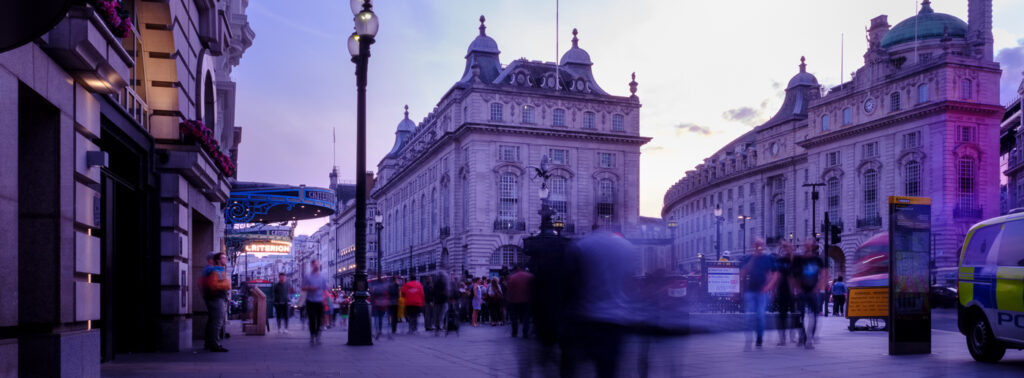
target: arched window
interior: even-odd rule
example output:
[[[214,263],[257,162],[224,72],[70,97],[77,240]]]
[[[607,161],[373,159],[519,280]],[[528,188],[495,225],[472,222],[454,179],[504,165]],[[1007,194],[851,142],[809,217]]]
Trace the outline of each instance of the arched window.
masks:
[[[594,129],[595,127],[595,113],[591,112],[584,112],[583,117],[583,128],[586,129]]]
[[[873,219],[878,216],[877,189],[878,184],[877,180],[878,176],[877,171],[872,169],[864,173],[863,180],[863,202],[864,218]]]
[[[420,198],[420,205],[419,212],[420,216],[419,221],[419,226],[417,230],[418,237],[417,241],[421,243],[425,241],[428,230],[427,220],[428,216],[426,209],[426,197],[423,193]]]
[[[852,124],[852,108],[848,107],[843,109],[842,114],[842,122],[843,126]]]
[[[408,205],[404,205],[402,210],[401,229],[401,234],[402,242],[401,246],[403,250],[404,249],[411,244],[409,234],[409,220]]]
[[[612,131],[624,131],[624,116],[620,114],[616,114],[612,116]]]
[[[505,245],[500,247],[494,252],[492,253],[491,260],[491,266],[502,266],[511,268],[520,265],[524,264],[528,261],[528,257],[523,253],[519,247],[512,245]]]
[[[961,99],[972,99],[972,81],[966,78],[961,80],[961,86],[960,91],[961,95]]]
[[[901,102],[900,93],[898,92],[893,92],[890,96],[890,112],[892,112],[897,111],[901,109]]]
[[[495,102],[490,104],[490,121],[502,121],[503,117],[503,104]]]
[[[831,177],[826,181],[827,210],[830,222],[835,223],[840,221],[840,193],[841,191],[839,178],[835,177]]]
[[[929,87],[927,83],[925,83],[918,86],[918,103],[924,103],[929,101],[930,100],[929,93]]]
[[[905,194],[908,196],[921,196],[921,170],[920,163],[916,161],[910,161],[905,166]]]
[[[785,225],[786,221],[785,208],[785,203],[784,199],[779,198],[775,203],[775,234],[777,238],[782,238],[785,234]]]
[[[552,114],[552,126],[563,127],[565,126],[565,109],[553,109]]]
[[[468,227],[468,216],[469,198],[468,179],[466,176],[462,176],[461,181],[461,197],[459,202],[457,202],[461,208],[461,217],[460,224],[462,230],[466,230]]]
[[[550,179],[549,183],[550,187],[549,202],[551,207],[563,220],[567,220],[567,197],[568,199],[567,180],[563,177],[555,176]]]
[[[442,184],[441,194],[442,200],[442,213],[441,217],[442,227],[450,227],[450,195],[448,182],[447,181]]]
[[[522,123],[527,124],[535,124],[535,117],[534,115],[535,111],[534,107],[529,105],[524,105],[522,113]]]
[[[433,188],[431,194],[430,199],[431,213],[430,222],[428,230],[431,236],[427,238],[430,240],[433,240],[439,236],[438,217],[437,189]]]
[[[610,223],[614,221],[615,211],[615,186],[613,181],[609,179],[603,179],[598,182],[597,212],[598,220],[602,224]]]
[[[958,162],[958,207],[965,212],[971,212],[977,208],[976,199],[976,164],[974,160],[969,158],[961,158]]]
[[[408,221],[409,225],[407,230],[409,242],[408,245],[410,246],[415,245],[417,241],[416,236],[416,218],[416,201],[412,200],[410,208],[410,216]]]
[[[513,222],[517,220],[518,215],[517,211],[518,205],[518,177],[511,173],[505,173],[500,176],[499,205],[499,220],[504,221],[509,221]]]
[[[826,114],[821,116],[821,129],[822,131],[826,131],[830,130],[830,118],[828,114]]]

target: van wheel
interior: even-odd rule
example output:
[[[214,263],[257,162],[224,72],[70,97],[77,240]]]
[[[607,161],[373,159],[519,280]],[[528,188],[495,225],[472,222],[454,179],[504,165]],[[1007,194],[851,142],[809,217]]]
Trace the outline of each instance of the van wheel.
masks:
[[[1005,354],[1006,348],[996,340],[988,323],[984,315],[979,314],[975,316],[966,336],[968,349],[971,355],[976,361],[990,363],[998,362]]]

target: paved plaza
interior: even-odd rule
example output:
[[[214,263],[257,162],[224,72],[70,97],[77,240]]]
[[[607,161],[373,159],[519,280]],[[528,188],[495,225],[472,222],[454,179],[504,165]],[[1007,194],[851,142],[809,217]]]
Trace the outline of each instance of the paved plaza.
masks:
[[[200,342],[192,352],[119,355],[116,360],[102,365],[103,377],[284,377],[307,376],[360,377],[504,377],[519,376],[521,372],[537,377],[557,376],[553,363],[543,364],[539,361],[552,358],[557,353],[540,351],[534,341],[508,337],[508,327],[463,327],[461,334],[437,337],[422,331],[417,335],[396,335],[392,341],[383,336],[373,347],[350,347],[345,345],[346,333],[336,328],[325,331],[322,346],[309,346],[307,333],[293,321],[291,333],[283,335],[272,332],[266,336],[243,336],[237,321],[231,324],[232,337],[223,343],[232,351],[225,354],[202,351]],[[791,345],[776,347],[777,333],[769,330],[764,348],[743,352],[744,336],[742,332],[723,332],[655,340],[650,347],[649,367],[651,377],[704,376],[815,376],[836,377],[859,376],[940,377],[1019,377],[1024,371],[1024,352],[1011,350],[999,364],[983,364],[973,361],[967,352],[962,334],[945,330],[933,330],[932,355],[891,357],[887,355],[887,334],[883,332],[847,332],[845,318],[823,318],[820,339],[813,351]],[[639,376],[637,358],[642,340],[632,336],[625,345],[620,366],[621,377]],[[592,377],[595,372],[584,366],[577,376]]]

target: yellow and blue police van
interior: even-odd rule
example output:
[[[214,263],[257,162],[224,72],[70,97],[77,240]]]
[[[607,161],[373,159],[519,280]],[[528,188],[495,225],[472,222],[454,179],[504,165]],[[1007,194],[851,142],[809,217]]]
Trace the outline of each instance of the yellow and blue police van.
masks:
[[[986,220],[974,225],[967,233],[960,256],[958,271],[958,329],[965,335],[968,349],[974,359],[983,362],[997,362],[1003,357],[1007,348],[1024,349],[1024,209],[1015,209],[1010,214]]]

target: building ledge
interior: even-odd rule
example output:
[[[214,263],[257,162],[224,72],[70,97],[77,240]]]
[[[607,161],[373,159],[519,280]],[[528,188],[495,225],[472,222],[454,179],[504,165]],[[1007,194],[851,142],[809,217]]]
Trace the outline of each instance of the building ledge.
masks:
[[[181,174],[189,183],[195,187],[211,202],[225,202],[230,196],[230,187],[212,160],[196,145],[160,145],[158,169],[171,171]]]
[[[44,47],[56,62],[73,75],[78,82],[95,92],[109,94],[118,93],[128,85],[129,70],[135,63],[131,57],[122,46],[120,39],[114,36],[91,6],[76,6],[71,7],[66,18],[57,25],[48,35],[48,42]]]

